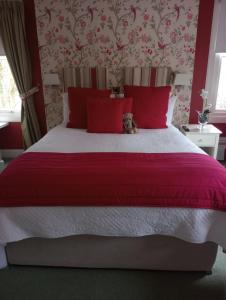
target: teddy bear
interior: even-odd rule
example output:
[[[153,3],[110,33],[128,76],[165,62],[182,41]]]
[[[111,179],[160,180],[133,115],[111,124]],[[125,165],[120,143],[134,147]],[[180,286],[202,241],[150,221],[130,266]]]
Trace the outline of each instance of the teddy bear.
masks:
[[[124,133],[131,134],[137,133],[138,131],[137,126],[133,118],[133,114],[131,113],[125,113],[123,116],[123,125]]]

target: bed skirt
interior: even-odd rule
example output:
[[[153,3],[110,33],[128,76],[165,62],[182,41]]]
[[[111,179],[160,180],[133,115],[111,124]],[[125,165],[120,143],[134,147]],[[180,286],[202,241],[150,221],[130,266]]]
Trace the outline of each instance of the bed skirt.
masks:
[[[188,243],[177,238],[159,235],[155,235],[142,237],[108,237],[88,235],[79,235],[55,239],[31,238],[20,241],[7,244],[6,251],[9,264],[24,265],[53,266],[68,267],[91,268],[110,268],[133,269],[165,270],[176,271],[211,271],[216,258],[217,250],[217,245],[212,242],[207,242],[202,244]]]

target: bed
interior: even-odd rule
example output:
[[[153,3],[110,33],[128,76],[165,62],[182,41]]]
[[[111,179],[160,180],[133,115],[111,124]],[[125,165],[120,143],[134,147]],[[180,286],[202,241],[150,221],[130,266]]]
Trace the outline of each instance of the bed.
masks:
[[[225,212],[221,210],[204,208],[144,206],[120,205],[103,205],[93,206],[89,205],[65,206],[61,205],[55,206],[38,206],[0,207],[0,257],[1,267],[7,266],[7,261],[12,264],[107,268],[128,268],[170,270],[203,271],[210,271],[215,261],[218,245],[226,249],[225,227],[226,223]],[[173,126],[163,129],[140,129],[138,134],[133,135],[111,134],[92,134],[80,129],[71,129],[62,124],[49,131],[47,135],[29,149],[25,154],[32,155],[36,153],[69,155],[74,154],[87,154],[110,153],[115,155],[133,153],[156,154],[167,155],[178,153],[185,157],[190,153],[203,157],[208,157],[203,151],[192,143]],[[224,171],[218,163],[214,161],[223,173]]]
[[[21,156],[12,162],[0,176],[0,267],[4,268],[8,264],[102,268],[127,268],[161,270],[204,271],[211,272],[219,246],[226,250],[225,228],[226,222],[225,214],[226,208],[226,171],[220,164],[187,139],[180,131],[171,124],[175,97],[169,97],[169,88],[158,89],[166,95],[157,99],[155,94],[152,105],[147,101],[151,113],[145,121],[149,122],[153,119],[155,129],[139,129],[138,134],[104,133],[89,133],[85,129],[67,128],[72,107],[69,109],[67,96],[64,97],[64,123],[51,130],[37,143],[32,146]],[[145,68],[125,68],[124,83],[128,85],[155,86],[165,86],[173,76],[170,68]],[[107,88],[107,69],[96,72],[82,68],[71,68],[64,71],[64,87],[77,86],[92,87]],[[155,118],[159,113],[156,108],[164,99],[165,107],[160,117]],[[142,88],[137,100],[133,97],[133,103],[139,106],[141,98],[146,91]],[[142,107],[140,111],[141,122],[146,110]],[[114,99],[114,106],[120,106],[120,100]],[[78,88],[75,93],[81,93],[78,102],[82,99],[82,91]],[[122,110],[118,122],[122,122]],[[113,104],[108,98],[107,105]],[[79,128],[86,128],[83,123]],[[147,98],[151,95],[148,89]],[[109,110],[101,116],[105,117]],[[77,121],[81,115],[81,109]]]

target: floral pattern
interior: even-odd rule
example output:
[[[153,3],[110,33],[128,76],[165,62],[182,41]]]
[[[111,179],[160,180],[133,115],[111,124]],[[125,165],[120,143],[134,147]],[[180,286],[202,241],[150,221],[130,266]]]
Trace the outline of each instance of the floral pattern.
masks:
[[[42,73],[57,72],[61,75],[63,67],[74,66],[106,66],[109,71],[109,87],[121,85],[122,66],[170,66],[174,71],[186,73],[193,72],[199,0],[88,0],[35,0],[36,16]],[[46,87],[44,91],[48,128],[52,128],[62,121],[62,88]],[[174,114],[174,124],[186,123],[188,121],[190,105],[191,88],[185,87],[176,90],[178,99]]]

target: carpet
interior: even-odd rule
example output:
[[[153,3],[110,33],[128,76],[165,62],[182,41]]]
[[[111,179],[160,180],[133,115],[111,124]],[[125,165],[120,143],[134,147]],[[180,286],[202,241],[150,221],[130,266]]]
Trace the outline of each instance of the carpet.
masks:
[[[169,300],[221,300],[226,299],[226,255],[219,251],[216,263],[214,267],[212,275],[207,275],[201,272],[175,272],[153,271],[125,270],[84,269],[66,268],[28,267],[11,266],[3,270],[0,270],[0,299],[5,300],[94,300]]]

